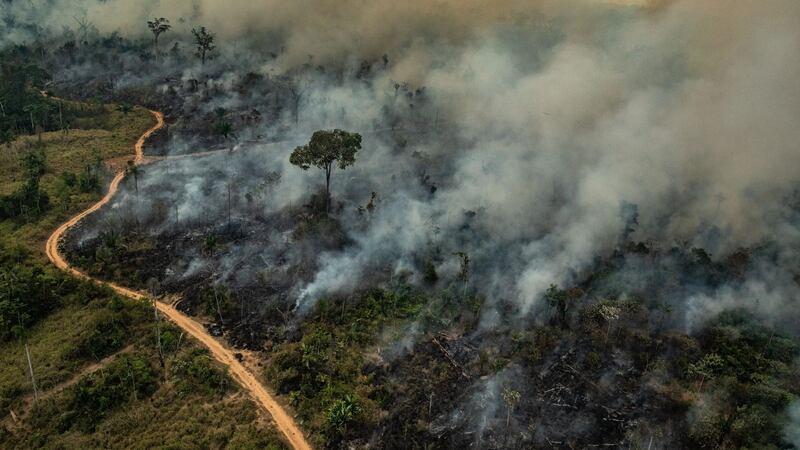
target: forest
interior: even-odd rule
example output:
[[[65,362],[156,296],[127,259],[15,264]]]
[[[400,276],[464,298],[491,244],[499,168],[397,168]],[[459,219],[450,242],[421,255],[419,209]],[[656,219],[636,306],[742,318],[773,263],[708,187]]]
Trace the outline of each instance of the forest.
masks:
[[[790,0],[716,2],[711,0],[475,2],[312,2],[185,0],[156,3],[115,0],[2,1],[0,48],[0,349],[0,448],[107,448],[548,449],[800,449],[800,171],[799,6]],[[47,240],[53,237],[69,271],[58,270]]]

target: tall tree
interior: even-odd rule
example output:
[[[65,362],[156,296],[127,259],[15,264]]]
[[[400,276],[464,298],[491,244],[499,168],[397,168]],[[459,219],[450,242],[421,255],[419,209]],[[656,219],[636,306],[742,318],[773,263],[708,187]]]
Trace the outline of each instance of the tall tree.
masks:
[[[160,35],[170,30],[171,26],[168,19],[161,17],[163,18],[155,18],[151,21],[147,22],[148,27],[153,35],[154,37],[154,49],[156,56],[157,60],[159,56],[158,40]]]
[[[314,132],[309,143],[298,147],[293,151],[290,157],[290,163],[306,170],[313,166],[324,170],[326,181],[325,200],[327,213],[330,208],[330,181],[332,172],[335,165],[342,169],[354,164],[356,154],[361,148],[362,138],[360,134],[352,133],[338,129],[332,130],[321,130]]]
[[[138,187],[138,178],[142,171],[139,167],[133,160],[129,160],[127,163],[126,173],[133,176],[135,187],[135,191],[137,199],[139,194]]]
[[[506,427],[508,427],[510,423],[510,418],[517,404],[521,400],[521,395],[518,391],[505,387],[501,393],[503,400],[506,405],[507,413]]]
[[[230,137],[234,135],[233,127],[231,123],[225,119],[226,112],[225,108],[219,107],[214,110],[217,120],[214,126],[214,132],[221,136],[226,140]],[[231,151],[234,150],[232,146]]]
[[[22,110],[30,114],[29,115],[32,132],[37,132],[39,137],[39,141],[41,141],[41,134],[46,124],[50,110],[50,105],[44,102],[39,101],[25,106]]]
[[[197,49],[196,56],[201,59],[202,64],[204,65],[210,54],[215,48],[214,41],[214,36],[208,32],[204,26],[202,26],[198,29],[192,29],[192,33],[194,36]]]
[[[467,288],[469,279],[470,267],[470,260],[469,255],[465,252],[457,252],[453,254],[458,257],[460,261],[460,270],[457,278],[463,282],[463,295],[466,299]]]

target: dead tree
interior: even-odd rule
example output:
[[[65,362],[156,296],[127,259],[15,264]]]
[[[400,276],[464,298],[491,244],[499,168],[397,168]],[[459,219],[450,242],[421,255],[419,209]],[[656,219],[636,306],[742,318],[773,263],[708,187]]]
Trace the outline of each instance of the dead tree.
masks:
[[[34,400],[38,402],[38,389],[34,375],[31,358],[28,343],[27,345],[27,341],[24,346],[26,354],[31,381],[34,393]]]
[[[160,318],[158,312],[157,304],[155,299],[152,300],[154,311],[155,322],[156,328],[156,341],[157,349],[159,356],[160,365],[163,369],[165,366],[163,351],[161,343]]]
[[[463,377],[467,380],[471,379],[465,370],[444,347],[436,337],[432,337],[432,341],[439,349],[444,355],[453,367],[457,369],[462,377]]]

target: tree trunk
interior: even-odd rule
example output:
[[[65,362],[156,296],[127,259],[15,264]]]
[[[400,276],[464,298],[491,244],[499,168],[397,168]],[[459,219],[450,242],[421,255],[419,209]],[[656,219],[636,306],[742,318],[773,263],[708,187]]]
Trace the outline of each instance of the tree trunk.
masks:
[[[31,358],[28,345],[29,344],[25,343],[25,349],[28,365],[29,371],[34,392],[34,400],[38,402],[38,389],[36,383],[32,366]]]
[[[218,297],[217,289],[216,286],[212,289],[214,290],[214,295],[216,306],[217,311],[220,319],[220,324],[224,324],[224,320],[222,315]]]
[[[129,360],[128,359],[127,366],[131,377],[132,385],[132,392],[134,400],[134,401],[138,400],[138,398],[136,390],[136,386],[135,377]]]
[[[154,313],[156,325],[156,331],[157,345],[160,363],[160,367],[164,368],[165,364],[164,359],[160,336],[160,320],[157,307],[155,298],[153,301]]]
[[[326,189],[325,194],[326,210],[326,214],[329,214],[330,204],[330,181],[332,169],[332,167],[330,166],[326,168]]]

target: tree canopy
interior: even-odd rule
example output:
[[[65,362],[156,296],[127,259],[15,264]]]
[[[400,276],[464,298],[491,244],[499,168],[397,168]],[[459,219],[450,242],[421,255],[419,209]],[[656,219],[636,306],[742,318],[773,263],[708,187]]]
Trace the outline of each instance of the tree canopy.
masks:
[[[214,41],[214,37],[203,25],[198,29],[192,29],[192,33],[195,39],[197,49],[196,56],[201,59],[201,61],[204,65],[208,57],[209,53],[215,49]]]
[[[295,148],[290,157],[290,163],[306,171],[313,166],[324,170],[326,175],[326,210],[329,210],[330,196],[330,177],[335,164],[340,169],[344,169],[355,163],[355,155],[361,148],[361,134],[348,132],[340,129],[322,130],[314,132],[309,143]]]

